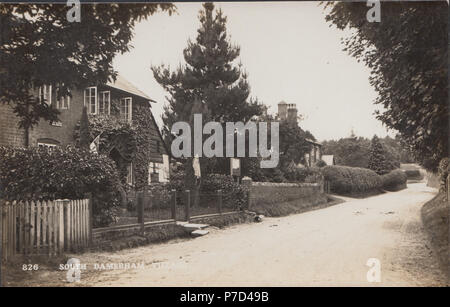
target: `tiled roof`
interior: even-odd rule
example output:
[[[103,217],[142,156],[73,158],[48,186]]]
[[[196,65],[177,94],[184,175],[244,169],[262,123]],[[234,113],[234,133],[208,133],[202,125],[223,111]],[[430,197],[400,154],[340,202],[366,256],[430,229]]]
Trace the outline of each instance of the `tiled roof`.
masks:
[[[306,142],[320,146],[322,146],[322,144],[313,140],[306,138],[305,139]]]
[[[152,101],[154,101],[152,99],[145,94],[119,74],[118,74],[116,79],[115,82],[108,82],[107,85],[114,88],[125,91]]]

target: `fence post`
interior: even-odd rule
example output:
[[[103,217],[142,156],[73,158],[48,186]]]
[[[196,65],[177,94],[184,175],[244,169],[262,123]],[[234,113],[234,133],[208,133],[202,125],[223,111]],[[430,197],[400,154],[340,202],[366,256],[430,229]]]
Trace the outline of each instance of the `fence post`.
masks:
[[[190,194],[190,190],[186,190],[186,196],[185,213],[185,219],[188,223],[190,219],[190,205],[191,199]]]
[[[3,252],[3,205],[4,201],[0,198],[0,288],[2,285],[2,280],[1,276],[3,276],[2,273]],[[1,189],[1,184],[0,187]]]
[[[176,221],[176,213],[177,197],[177,193],[175,189],[172,189],[172,194],[171,211],[171,215],[172,219]]]
[[[251,197],[252,199],[251,190],[252,182],[253,182],[251,178],[246,176],[241,180],[241,184],[246,187],[247,191],[247,210],[250,210],[251,206]]]
[[[144,209],[143,192],[141,191],[137,193],[137,204],[138,222],[140,225],[140,227],[142,235],[144,234]]]
[[[89,246],[92,246],[93,240],[93,204],[92,193],[89,192],[88,194],[87,192],[85,197],[88,199],[88,207],[89,221],[88,230],[89,228],[88,237],[88,242]]]
[[[450,175],[449,173],[446,179],[447,193],[447,201],[450,201]]]
[[[1,269],[2,265],[1,264],[3,260],[3,252],[4,254],[3,245],[4,240],[3,237],[3,207],[4,201],[0,199],[0,241],[0,276],[2,276],[1,273]],[[1,284],[1,278],[0,280],[0,286]]]
[[[58,215],[57,217],[58,225],[57,230],[58,228],[58,236],[57,234],[58,240],[58,254],[62,254],[64,250],[64,227],[65,229],[64,220],[64,200],[56,200],[57,210]]]
[[[222,198],[223,200],[222,194],[222,190],[220,189],[217,191],[218,195],[218,213],[221,214],[222,214]]]

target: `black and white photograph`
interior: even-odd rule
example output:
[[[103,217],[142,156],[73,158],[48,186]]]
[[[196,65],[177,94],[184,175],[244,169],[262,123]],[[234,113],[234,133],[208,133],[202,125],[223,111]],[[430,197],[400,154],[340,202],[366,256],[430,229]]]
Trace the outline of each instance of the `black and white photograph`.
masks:
[[[294,1],[150,2],[58,0],[54,2],[0,1],[0,287],[139,287],[178,288],[169,298],[177,303],[274,303],[273,287],[450,287],[449,57],[449,1]]]

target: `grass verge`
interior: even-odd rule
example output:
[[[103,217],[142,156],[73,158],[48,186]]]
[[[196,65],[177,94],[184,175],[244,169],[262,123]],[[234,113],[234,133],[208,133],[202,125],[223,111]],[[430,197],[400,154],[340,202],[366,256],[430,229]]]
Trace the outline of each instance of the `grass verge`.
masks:
[[[422,220],[426,230],[427,230],[432,246],[438,256],[440,265],[447,277],[450,281],[450,243],[449,239],[450,233],[449,226],[450,202],[445,199],[444,193],[440,193],[422,207],[421,212]]]
[[[286,216],[291,214],[295,214],[302,213],[308,211],[325,208],[330,206],[335,205],[344,201],[330,195],[323,195],[322,197],[316,198],[313,200],[305,198],[295,200],[286,202],[282,202],[277,204],[261,203],[252,205],[249,211],[254,211],[255,213],[270,217],[275,217]]]

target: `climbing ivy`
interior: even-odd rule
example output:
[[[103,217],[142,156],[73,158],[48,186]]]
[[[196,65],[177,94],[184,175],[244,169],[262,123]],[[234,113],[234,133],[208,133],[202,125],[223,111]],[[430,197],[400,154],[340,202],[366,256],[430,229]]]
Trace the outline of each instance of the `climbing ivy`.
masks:
[[[136,138],[137,144],[135,158],[134,160],[135,182],[136,189],[141,189],[148,184],[148,169],[150,161],[151,150],[152,132],[154,129],[154,125],[151,113],[151,108],[147,105],[136,105],[135,110],[133,121],[133,125],[138,133],[136,134]]]
[[[112,100],[110,108],[111,115],[89,115],[90,140],[91,142],[100,134],[99,151],[104,154],[109,155],[116,163],[120,177],[125,189],[130,190],[126,184],[127,168],[130,162],[133,162],[133,167],[135,188],[138,190],[142,189],[148,182],[148,168],[150,161],[152,133],[153,129],[153,121],[150,107],[145,104],[133,104],[133,120],[131,124],[120,118],[119,111],[119,100]],[[75,128],[74,136],[77,144],[80,142],[80,123],[78,123]]]

